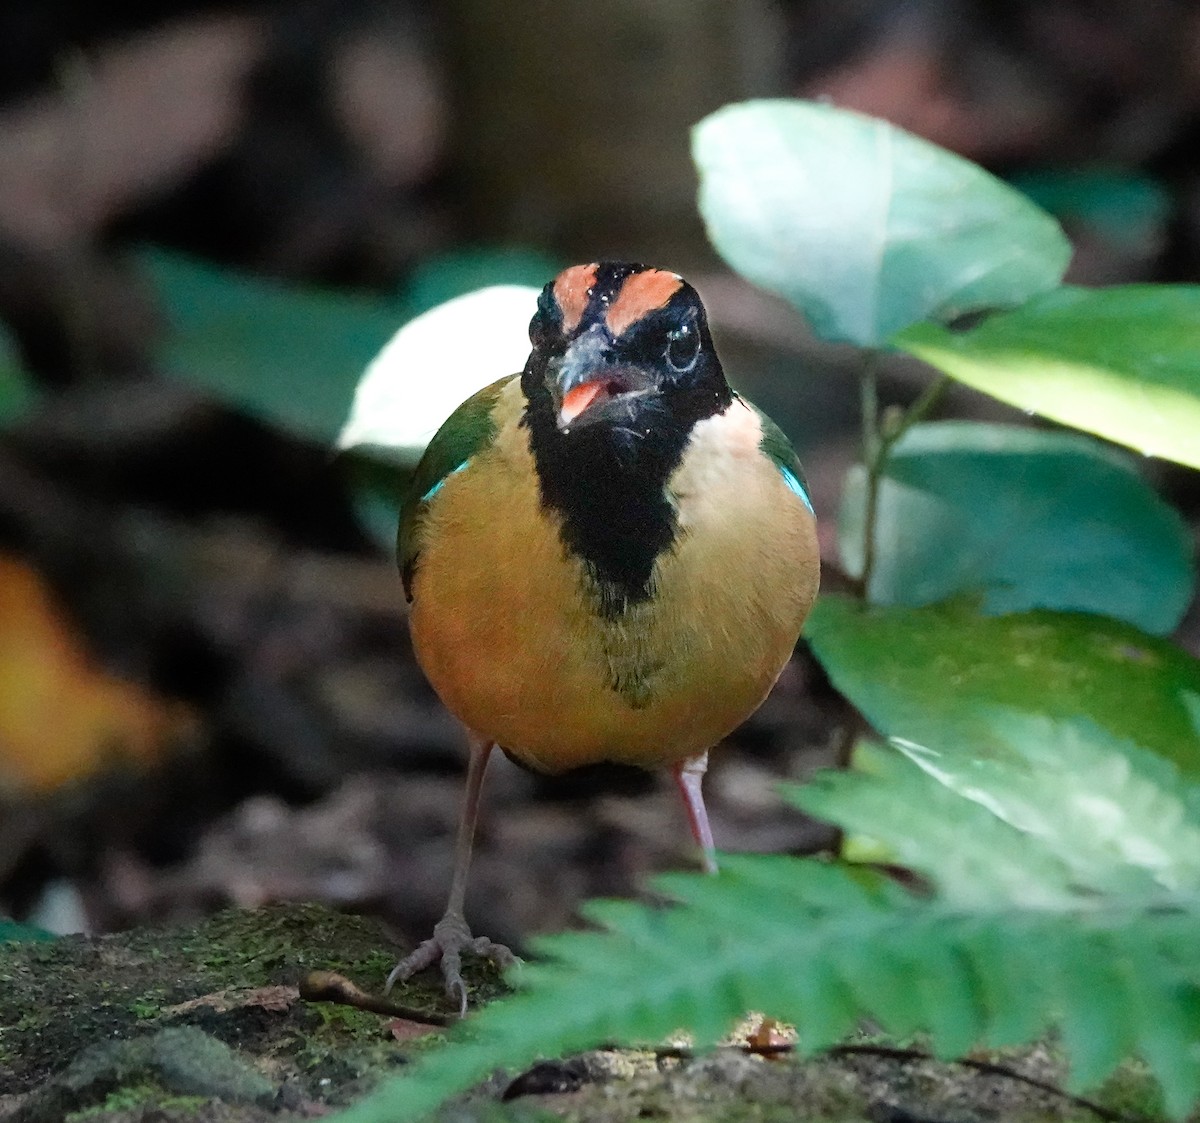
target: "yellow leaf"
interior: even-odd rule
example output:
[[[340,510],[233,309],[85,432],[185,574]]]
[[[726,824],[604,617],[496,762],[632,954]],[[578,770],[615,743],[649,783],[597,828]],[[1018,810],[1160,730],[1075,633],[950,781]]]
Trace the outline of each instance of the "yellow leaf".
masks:
[[[139,685],[114,678],[95,665],[80,638],[64,618],[62,608],[37,572],[20,560],[0,555],[0,794],[45,793],[116,764],[149,765],[194,724],[194,716],[184,704],[163,700]]]

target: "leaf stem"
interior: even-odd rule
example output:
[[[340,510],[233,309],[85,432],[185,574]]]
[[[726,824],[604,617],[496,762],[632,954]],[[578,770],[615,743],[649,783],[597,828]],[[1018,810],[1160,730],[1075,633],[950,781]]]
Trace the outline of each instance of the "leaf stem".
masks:
[[[869,584],[874,566],[878,493],[882,464],[877,381],[878,351],[873,349],[866,353],[861,378],[862,446],[863,461],[867,474],[863,534],[862,568],[859,578],[859,599],[864,603],[868,601]]]
[[[861,376],[862,430],[863,461],[867,475],[863,531],[862,569],[858,584],[859,600],[869,602],[870,583],[875,568],[879,493],[888,459],[893,448],[910,428],[924,418],[940,400],[950,381],[948,375],[939,374],[906,411],[892,406],[880,413],[877,375],[880,358],[879,350],[871,349],[866,353]]]

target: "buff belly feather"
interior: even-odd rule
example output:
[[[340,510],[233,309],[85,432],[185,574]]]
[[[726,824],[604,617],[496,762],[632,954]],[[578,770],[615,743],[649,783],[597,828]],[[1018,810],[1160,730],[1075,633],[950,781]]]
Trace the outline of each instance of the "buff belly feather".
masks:
[[[557,772],[601,761],[617,761],[652,768],[703,752],[727,735],[761,703],[786,663],[816,594],[818,576],[813,518],[757,448],[761,431],[754,413],[737,402],[726,413],[700,423],[669,488],[679,501],[679,528],[675,543],[655,563],[653,596],[612,617],[601,613],[585,565],[565,550],[556,518],[541,505],[526,432],[516,421],[518,403],[507,396],[497,407],[499,430],[494,444],[446,481],[430,511],[419,566],[414,577],[411,632],[418,660],[446,707],[469,727],[540,771]]]

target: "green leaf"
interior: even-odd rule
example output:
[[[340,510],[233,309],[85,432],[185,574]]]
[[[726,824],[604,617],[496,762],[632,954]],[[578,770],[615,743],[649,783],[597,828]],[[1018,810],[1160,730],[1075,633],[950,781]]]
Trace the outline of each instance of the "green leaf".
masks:
[[[15,419],[31,405],[36,396],[34,388],[19,359],[15,343],[4,327],[0,324],[0,426]]]
[[[1059,1024],[1076,1086],[1101,1082],[1129,1050],[1140,1051],[1161,1083],[1171,1112],[1182,1117],[1200,1095],[1200,1069],[1193,1045],[1200,1030],[1200,943],[1194,937],[1200,914],[1200,787],[1139,746],[1118,743],[1087,722],[1032,721],[1017,712],[992,711],[990,724],[1003,731],[996,750],[977,766],[968,747],[860,747],[854,773],[826,773],[814,787],[791,790],[793,800],[851,829],[864,822],[928,879],[934,896],[912,896],[874,871],[786,857],[725,856],[719,878],[677,873],[656,879],[656,890],[679,902],[675,908],[624,902],[592,902],[584,915],[603,930],[543,939],[544,961],[529,964],[516,979],[520,992],[479,1012],[454,1031],[449,1046],[420,1056],[401,1078],[340,1118],[365,1123],[414,1119],[499,1066],[519,1068],[538,1058],[610,1041],[654,1041],[679,1028],[689,1028],[704,1045],[749,1008],[796,1023],[802,1049],[812,1052],[836,1041],[865,1016],[895,1032],[927,1031],[938,1056],[959,1056],[978,1043],[1017,1043]]]
[[[1172,1116],[1181,1117],[1188,1113],[1200,1094],[1200,1051],[1196,1049],[1198,1023],[1200,1019],[1200,995],[1191,980],[1178,979],[1168,986],[1142,986],[1143,980],[1156,978],[1161,962],[1134,936],[1116,931],[1113,938],[1119,949],[1116,961],[1123,976],[1129,996],[1128,1016],[1139,1053],[1154,1072],[1162,1085],[1167,1110]]]
[[[1171,194],[1162,183],[1135,170],[1098,167],[1061,167],[1039,169],[1016,175],[1009,182],[1037,204],[1064,222],[1081,224],[1100,233],[1103,238],[1129,251],[1152,250],[1159,248],[1172,212]]]
[[[1124,988],[1124,981],[1121,976],[1117,951],[1109,940],[1098,940],[1085,956],[1057,954],[1065,969],[1057,980],[1057,1003],[1062,1011],[1061,1029],[1064,1045],[1072,1058],[1071,1084],[1080,1091],[1096,1086],[1125,1057],[1133,1050],[1136,1037],[1135,1029],[1127,1018],[1111,1016],[1111,996]]]
[[[1066,722],[1084,717],[1111,737],[1138,744],[1173,761],[1185,775],[1200,776],[1200,728],[1193,716],[1200,696],[1200,662],[1168,643],[1153,638],[1128,625],[1102,617],[1041,611],[987,618],[958,603],[919,608],[862,608],[843,596],[820,598],[806,625],[805,634],[832,681],[881,733],[939,747],[954,744],[981,754],[1004,749],[992,719],[997,708]]]
[[[1015,406],[1129,446],[1138,451],[1200,468],[1200,349],[1197,345],[1197,326],[1200,322],[1200,286],[1138,285],[1095,290],[1068,288],[1039,297],[1015,311],[991,317],[972,330],[956,334],[930,324],[913,326],[893,341],[894,345],[922,359],[960,381]]]
[[[1200,786],[1184,781],[1171,763],[1131,742],[1119,740],[1082,718],[1052,719],[997,708],[988,714],[992,736],[986,746],[954,740],[920,743],[894,736],[890,751],[865,744],[856,750],[854,771],[819,773],[810,786],[787,789],[789,799],[805,810],[851,830],[868,832],[897,862],[933,878],[946,898],[974,905],[1006,899],[1032,907],[1060,904],[1083,892],[1148,897],[1159,891],[1200,893]]]
[[[888,460],[877,503],[876,560],[869,593],[872,603],[920,606],[966,593],[975,596],[986,614],[999,614],[1041,608],[1094,612],[1122,619],[1154,634],[1168,634],[1179,624],[1192,598],[1195,582],[1190,531],[1178,514],[1141,478],[1129,458],[1080,435],[993,424],[945,422],[914,427],[897,443]],[[838,524],[843,564],[853,576],[861,575],[865,486],[865,472],[857,467],[848,477]]]
[[[54,934],[39,927],[0,918],[0,943],[9,942],[43,942],[52,940],[56,938]]]
[[[295,434],[330,444],[344,421],[362,370],[390,336],[402,318],[398,304],[371,296],[306,289],[224,269],[178,254],[153,249],[139,254],[139,261],[165,309],[169,325],[160,359],[166,369],[218,398]]]
[[[1072,889],[1103,893],[1148,896],[1157,890],[1200,893],[1200,787],[1183,781],[1172,763],[1132,742],[1116,738],[1082,718],[1053,718],[996,710],[990,716],[992,739],[986,749],[955,744],[919,744],[894,738],[894,746],[946,788],[986,809],[993,817],[1036,841],[1041,853],[1054,856],[1069,872]]]
[[[1019,193],[968,161],[882,121],[823,104],[776,99],[729,105],[699,122],[693,133],[693,157],[700,173],[699,206],[713,244],[730,265],[749,280],[787,299],[807,316],[818,336],[876,346],[907,326],[929,318],[947,322],[974,310],[1013,306],[1060,283],[1071,248],[1055,221]]]
[[[402,291],[405,306],[411,316],[416,316],[462,295],[489,287],[502,286],[532,287],[539,290],[567,264],[525,247],[502,246],[478,246],[446,252],[419,264],[414,268]]]
[[[895,750],[864,744],[855,749],[855,768],[851,771],[821,771],[807,785],[786,787],[783,794],[800,809],[855,834],[864,834],[883,849],[880,858],[935,879],[941,892],[949,900],[974,907],[1006,899],[1028,907],[1058,906],[1076,896],[1067,865],[1054,853],[980,803],[943,784]]]
[[[365,456],[412,468],[430,437],[461,401],[499,376],[519,372],[529,351],[527,330],[539,287],[554,272],[554,264],[538,254],[509,247],[472,249],[432,259],[413,273],[401,297],[386,298],[364,293],[319,290],[249,275],[159,248],[140,251],[137,259],[167,312],[168,329],[160,358],[167,369],[224,401],[294,433],[331,445],[341,432],[340,448],[356,448]],[[487,284],[511,297],[498,313],[470,302],[458,306],[453,299]],[[437,305],[428,322],[422,314]]]

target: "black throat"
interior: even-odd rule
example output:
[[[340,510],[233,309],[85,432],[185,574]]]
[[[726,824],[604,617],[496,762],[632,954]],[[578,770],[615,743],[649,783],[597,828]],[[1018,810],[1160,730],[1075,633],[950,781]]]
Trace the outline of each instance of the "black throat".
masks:
[[[722,411],[729,404],[718,391],[706,390],[684,409],[668,408],[660,397],[643,398],[629,404],[627,415],[616,421],[582,426],[563,433],[557,425],[549,392],[541,385],[527,389],[528,404],[522,422],[528,429],[544,505],[559,515],[564,546],[584,562],[593,580],[601,614],[612,617],[653,596],[653,570],[656,559],[673,546],[678,530],[677,513],[666,492],[666,483],[680,463],[696,420]]]

